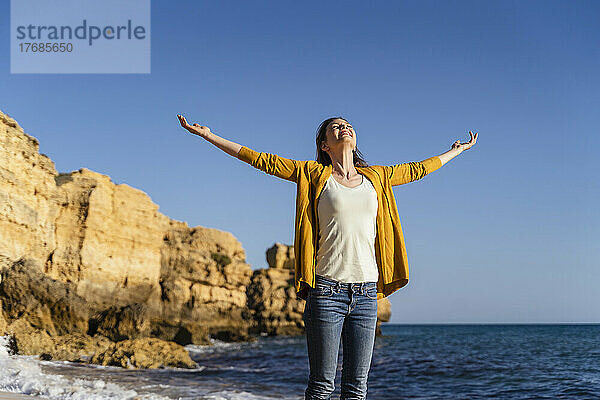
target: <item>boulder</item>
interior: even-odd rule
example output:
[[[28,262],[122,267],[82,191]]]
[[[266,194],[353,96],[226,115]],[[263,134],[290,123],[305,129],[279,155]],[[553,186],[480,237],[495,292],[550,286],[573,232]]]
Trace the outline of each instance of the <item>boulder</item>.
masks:
[[[8,322],[20,318],[27,319],[34,328],[44,330],[53,336],[71,333],[85,333],[88,328],[89,309],[86,301],[75,293],[72,287],[49,277],[42,272],[41,267],[35,260],[27,259],[20,259],[1,272],[0,295],[4,317]]]
[[[111,345],[103,351],[97,352],[90,361],[95,364],[117,366],[130,369],[149,368],[165,368],[169,367],[182,368],[196,368],[197,366],[191,359],[186,349],[182,346],[172,342],[169,342],[154,338],[142,338],[122,341]]]
[[[151,333],[151,327],[147,305],[136,303],[122,307],[115,306],[94,315],[90,320],[90,328],[88,332],[91,335],[98,333],[116,342],[122,340],[149,337]]]
[[[170,323],[166,321],[161,321],[153,324],[151,336],[157,338],[167,341],[172,341],[183,346],[190,344],[205,345],[209,345],[212,343],[210,339],[209,328],[197,323]]]
[[[80,333],[73,333],[65,335],[55,336],[48,335],[47,331],[33,328],[25,319],[18,319],[11,324],[8,328],[9,333],[15,344],[14,349],[16,353],[23,355],[39,355],[41,359],[48,360],[63,360],[75,362],[89,362],[94,354],[99,351],[102,351],[112,344],[111,340],[99,335],[93,337]]]
[[[391,304],[388,298],[378,299],[377,325],[376,323],[376,336],[382,336],[381,325],[384,322],[388,322],[391,316]]]

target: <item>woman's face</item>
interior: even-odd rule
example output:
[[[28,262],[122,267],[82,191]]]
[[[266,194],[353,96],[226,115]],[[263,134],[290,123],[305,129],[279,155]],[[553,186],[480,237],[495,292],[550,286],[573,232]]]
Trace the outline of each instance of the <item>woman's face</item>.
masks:
[[[343,119],[335,119],[327,125],[325,139],[321,145],[324,151],[337,149],[342,150],[349,146],[351,150],[356,149],[356,134],[351,124]]]

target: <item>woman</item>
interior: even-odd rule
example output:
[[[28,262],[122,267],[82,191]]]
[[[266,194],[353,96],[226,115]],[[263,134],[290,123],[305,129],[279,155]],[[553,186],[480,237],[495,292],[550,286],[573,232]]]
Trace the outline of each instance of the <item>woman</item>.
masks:
[[[190,132],[204,138],[229,154],[267,173],[297,183],[294,250],[295,254],[295,285],[297,297],[306,300],[303,318],[305,325],[310,371],[308,384],[305,394],[305,399],[329,399],[335,388],[334,384],[340,339],[343,353],[341,399],[365,399],[374,342],[377,316],[377,300],[386,297],[408,283],[408,265],[405,246],[392,187],[417,180],[434,171],[462,152],[475,144],[479,134],[470,132],[470,141],[462,144],[457,140],[447,152],[419,162],[411,162],[389,166],[367,165],[357,147],[357,134],[348,121],[340,117],[329,118],[321,123],[317,131],[317,160],[300,161],[284,158],[274,154],[258,152],[213,134],[208,127],[197,124],[189,125],[183,115],[178,115],[181,125]]]

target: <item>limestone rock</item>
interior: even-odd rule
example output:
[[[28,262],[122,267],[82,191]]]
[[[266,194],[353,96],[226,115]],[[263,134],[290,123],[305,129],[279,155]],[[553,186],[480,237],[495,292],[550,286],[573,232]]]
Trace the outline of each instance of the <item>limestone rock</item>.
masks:
[[[158,208],[144,192],[124,184],[115,185],[108,176],[83,168],[77,171],[59,174],[56,178],[56,206],[59,212],[54,222],[56,235],[54,245],[47,257],[45,272],[51,277],[74,284],[78,294],[87,299],[94,310],[103,310],[113,306],[123,306],[135,303],[146,303],[153,314],[161,312],[160,294],[161,250],[164,232],[174,226],[185,226],[183,222],[172,221],[158,212]]]
[[[144,304],[137,303],[121,307],[114,306],[98,314],[94,317],[90,319],[90,328],[88,333],[92,335],[98,333],[116,342],[122,340],[149,337],[151,332],[151,328],[150,319],[148,313],[148,307]]]
[[[168,341],[172,341],[183,346],[190,344],[209,345],[213,342],[210,340],[209,327],[196,323],[176,323],[165,321],[160,321],[152,324],[152,332],[151,336]]]
[[[236,332],[229,329],[219,331],[215,331],[210,335],[212,339],[216,339],[220,341],[229,342],[253,342],[257,341],[256,336],[251,336],[247,329]]]
[[[98,335],[92,337],[87,335],[79,334],[71,334],[67,335],[59,336],[54,339],[55,345],[55,349],[54,353],[50,354],[52,360],[66,360],[74,362],[90,362],[94,354],[98,352],[101,352],[108,348],[113,342],[104,336]]]
[[[251,282],[247,289],[248,301],[248,308],[252,310],[252,317],[257,324],[251,328],[254,333],[265,333],[269,335],[301,335],[304,331],[304,325],[302,317],[305,301],[296,297],[294,286],[294,273],[291,269],[269,268],[254,271]]]
[[[39,141],[25,133],[15,120],[0,111],[0,271],[23,257],[35,261],[46,276],[64,284],[71,291],[84,299],[94,316],[113,308],[112,315],[116,316],[125,307],[136,304],[145,306],[148,319],[138,337],[156,332],[169,340],[186,338],[203,344],[208,336],[230,330],[232,338],[248,330],[251,323],[246,305],[246,289],[253,271],[245,261],[245,252],[237,239],[229,233],[202,227],[191,228],[184,222],[173,220],[158,211],[158,206],[142,191],[125,184],[115,184],[108,176],[83,168],[72,172],[58,173],[50,159],[39,152]],[[117,319],[108,318],[102,329],[110,329],[110,321],[117,323]],[[115,338],[132,338],[132,334],[116,334]],[[117,329],[122,330],[123,320]],[[38,318],[32,310],[32,318]],[[161,329],[169,326],[177,329]]]
[[[376,336],[382,336],[381,325],[382,322],[388,322],[391,316],[391,304],[388,298],[378,299],[377,325],[376,326]]]
[[[47,353],[53,353],[56,349],[55,343],[46,330],[35,329],[24,317],[19,319],[15,320],[7,327],[7,331],[14,340],[15,344],[15,349],[19,354],[26,355],[35,355]]]
[[[55,246],[55,222],[58,211],[55,200],[57,190],[54,178],[57,174],[54,164],[46,155],[39,153],[39,143],[37,139],[26,134],[16,121],[0,111],[0,254],[11,260],[17,260],[23,256],[44,262]]]
[[[378,301],[378,314],[377,316],[379,321],[383,322],[387,322],[390,320],[391,314],[391,304],[388,298],[383,298]]]
[[[6,329],[8,325],[5,318],[4,319],[4,314],[2,310],[2,300],[0,297],[0,336],[4,336],[6,333]]]
[[[35,328],[44,330],[53,336],[71,333],[85,333],[88,328],[89,311],[86,301],[75,293],[71,287],[48,277],[41,271],[41,267],[37,262],[27,259],[21,259],[1,272],[0,293],[4,315],[9,321],[25,317]]]
[[[113,343],[108,339],[99,335],[94,337],[79,333],[75,333],[58,336],[51,336],[44,330],[35,329],[24,319],[18,319],[9,326],[8,330],[15,343],[15,352],[24,355],[38,355],[45,360],[63,360],[75,362],[89,362],[91,358],[96,352],[103,351]]]
[[[98,352],[93,356],[91,362],[96,364],[117,366],[125,368],[164,368],[168,367],[185,368],[196,368],[196,364],[191,359],[186,349],[182,346],[172,342],[168,342],[154,338],[144,338],[140,339],[127,340],[112,344],[106,350]]]
[[[294,246],[287,246],[281,243],[276,242],[271,248],[267,250],[266,254],[267,262],[270,268],[279,269],[294,270],[295,257],[294,252]]]
[[[250,282],[251,268],[245,261],[245,253],[240,243],[230,233],[208,228],[194,228],[192,229],[173,229],[164,234],[162,250],[160,283],[163,306],[162,319],[186,325],[187,327],[199,326],[208,328],[210,334],[228,329],[232,332],[246,332],[250,324],[246,298],[246,288]]]

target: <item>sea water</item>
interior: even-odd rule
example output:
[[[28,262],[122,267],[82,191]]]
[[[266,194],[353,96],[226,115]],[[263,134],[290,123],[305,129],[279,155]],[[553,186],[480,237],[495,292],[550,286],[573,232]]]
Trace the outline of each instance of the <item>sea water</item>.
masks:
[[[382,337],[377,337],[368,384],[368,399],[600,399],[600,324],[562,325],[424,325],[382,324]],[[255,343],[225,343],[217,341],[211,346],[185,346],[198,366],[194,369],[131,370],[57,361],[43,361],[34,356],[8,355],[6,337],[0,337],[0,390],[36,395],[51,399],[211,399],[216,400],[302,399],[308,376],[308,364],[305,337],[262,337]],[[333,399],[339,398],[343,350],[340,345],[340,356]]]

